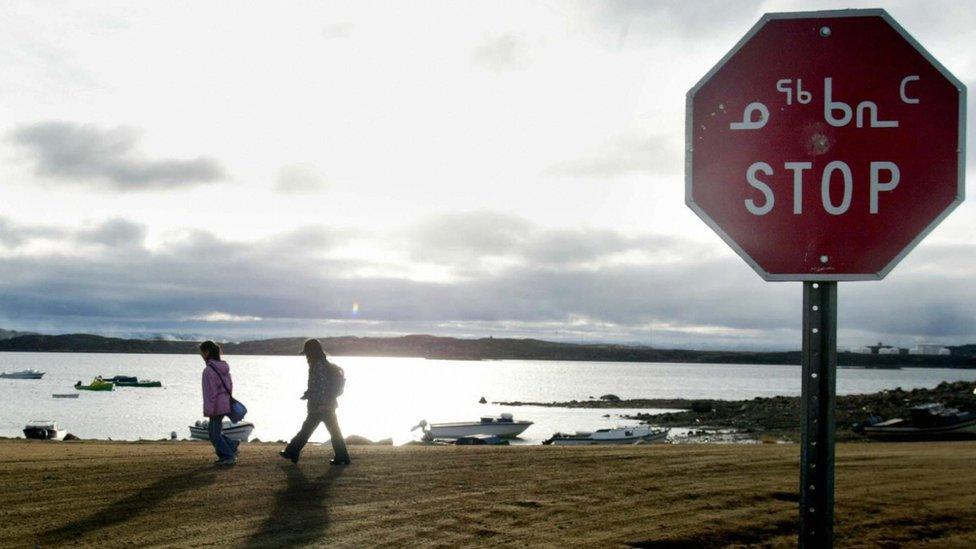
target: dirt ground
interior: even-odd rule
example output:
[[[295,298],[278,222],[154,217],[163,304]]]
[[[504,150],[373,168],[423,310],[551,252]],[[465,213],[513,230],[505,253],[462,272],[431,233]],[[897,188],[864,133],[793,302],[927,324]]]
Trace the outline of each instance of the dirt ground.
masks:
[[[613,546],[676,547],[742,545],[794,546],[795,542],[799,447],[795,445],[661,445],[626,447],[352,447],[352,466],[329,467],[330,449],[311,445],[298,467],[277,457],[278,444],[249,444],[243,449],[239,465],[228,469],[213,468],[208,444],[187,442],[132,443],[1,440],[0,445],[0,546],[214,546],[218,547],[466,545]],[[976,546],[976,442],[897,444],[839,444],[837,451],[836,545],[844,547],[909,546]]]

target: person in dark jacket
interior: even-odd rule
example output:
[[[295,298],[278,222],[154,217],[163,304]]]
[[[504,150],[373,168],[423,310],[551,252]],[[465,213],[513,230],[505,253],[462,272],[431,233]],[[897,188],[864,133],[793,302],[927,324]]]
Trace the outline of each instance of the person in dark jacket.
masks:
[[[337,398],[344,383],[344,374],[340,368],[328,361],[320,342],[315,339],[307,339],[304,344],[301,353],[305,355],[308,365],[308,389],[301,398],[307,401],[307,416],[300,430],[284,450],[278,455],[297,464],[303,448],[314,431],[320,423],[324,422],[330,434],[334,455],[331,461],[332,465],[351,464],[350,458],[336,416]]]

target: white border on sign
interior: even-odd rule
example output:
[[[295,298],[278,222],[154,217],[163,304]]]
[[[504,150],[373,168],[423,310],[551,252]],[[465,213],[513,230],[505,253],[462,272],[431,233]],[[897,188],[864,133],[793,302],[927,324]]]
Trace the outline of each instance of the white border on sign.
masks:
[[[966,86],[942,65],[883,9],[850,9],[798,12],[766,13],[706,75],[701,78],[686,94],[685,185],[685,203],[693,211],[766,281],[830,281],[881,280],[965,199],[966,127]],[[959,116],[957,146],[958,175],[956,199],[948,206],[911,241],[906,247],[879,272],[871,274],[812,274],[808,273],[788,274],[770,274],[764,270],[713,220],[693,201],[693,102],[696,92],[708,81],[754,36],[770,21],[786,19],[868,17],[881,17],[959,91]]]

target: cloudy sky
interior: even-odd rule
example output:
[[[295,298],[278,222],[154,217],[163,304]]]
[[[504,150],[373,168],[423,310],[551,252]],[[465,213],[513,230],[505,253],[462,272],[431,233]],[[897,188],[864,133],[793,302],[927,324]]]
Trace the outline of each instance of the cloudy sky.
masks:
[[[0,10],[0,327],[55,333],[78,331],[123,335],[164,334],[237,338],[303,335],[428,333],[463,336],[526,336],[573,341],[614,341],[701,348],[798,348],[801,284],[764,282],[683,204],[684,94],[765,12],[876,5],[880,2],[702,1],[550,2],[381,2],[260,4],[59,2],[7,2]],[[899,344],[976,342],[976,205],[965,203],[882,282],[841,283],[840,344],[847,347],[880,340]],[[880,3],[935,56],[971,88],[976,78],[976,4],[926,1]]]

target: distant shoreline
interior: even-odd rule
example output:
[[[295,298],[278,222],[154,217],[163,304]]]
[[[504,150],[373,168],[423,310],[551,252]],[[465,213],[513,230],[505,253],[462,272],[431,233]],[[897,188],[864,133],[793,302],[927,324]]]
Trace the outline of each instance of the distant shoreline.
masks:
[[[790,365],[800,365],[800,351],[757,352],[753,351],[709,351],[678,349],[660,349],[651,347],[614,344],[572,344],[530,339],[491,338],[465,339],[425,335],[410,335],[398,337],[320,337],[328,354],[347,356],[419,358],[443,360],[536,360],[606,362]],[[87,334],[43,335],[30,334],[0,340],[0,352],[123,353],[148,354],[197,354],[197,342],[113,338]],[[953,348],[955,355],[873,355],[842,352],[837,356],[840,367],[886,368],[909,367],[927,367],[976,369],[976,345]],[[297,356],[304,337],[294,337],[222,343],[226,354],[239,355]]]

